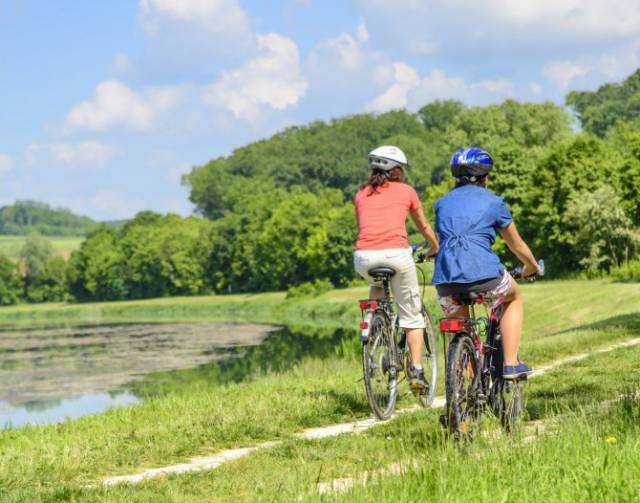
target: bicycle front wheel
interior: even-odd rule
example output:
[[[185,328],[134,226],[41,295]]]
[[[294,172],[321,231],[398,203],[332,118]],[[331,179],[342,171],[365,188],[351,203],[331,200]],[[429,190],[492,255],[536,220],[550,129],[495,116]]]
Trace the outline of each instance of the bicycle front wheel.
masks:
[[[427,407],[431,405],[435,397],[437,382],[437,338],[430,314],[425,310],[423,314],[425,319],[426,327],[424,331],[424,346],[421,359],[425,375],[429,382],[429,388],[426,394],[419,395],[419,399],[420,403],[423,407]]]
[[[397,397],[397,374],[396,357],[397,353],[393,329],[390,322],[381,310],[373,314],[369,337],[367,341],[363,343],[363,368],[365,388],[371,410],[379,419],[386,420],[392,415]]]

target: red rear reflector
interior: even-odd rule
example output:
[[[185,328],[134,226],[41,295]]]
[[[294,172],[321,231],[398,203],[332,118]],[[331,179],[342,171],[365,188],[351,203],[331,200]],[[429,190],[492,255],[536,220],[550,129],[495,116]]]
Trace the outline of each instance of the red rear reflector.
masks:
[[[465,321],[456,319],[444,319],[440,321],[440,330],[443,332],[457,332],[465,330]]]
[[[378,305],[376,300],[361,300],[360,302],[359,300],[360,309],[363,310],[372,309],[376,309]]]
[[[368,323],[364,321],[360,322],[360,328],[364,330],[366,330],[368,327]]]

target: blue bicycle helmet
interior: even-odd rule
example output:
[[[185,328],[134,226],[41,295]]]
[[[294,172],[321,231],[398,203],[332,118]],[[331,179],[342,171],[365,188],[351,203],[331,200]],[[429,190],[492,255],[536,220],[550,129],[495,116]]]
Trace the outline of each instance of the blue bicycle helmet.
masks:
[[[467,149],[459,148],[453,155],[450,162],[452,175],[457,179],[461,177],[468,177],[470,181],[475,181],[479,178],[488,174],[493,168],[493,160],[489,153],[478,147],[472,147]]]

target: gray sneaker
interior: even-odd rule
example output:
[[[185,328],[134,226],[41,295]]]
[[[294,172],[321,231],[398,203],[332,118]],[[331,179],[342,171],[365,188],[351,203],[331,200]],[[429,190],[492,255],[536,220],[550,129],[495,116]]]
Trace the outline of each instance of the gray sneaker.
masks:
[[[423,395],[428,393],[429,389],[429,384],[426,379],[424,374],[424,370],[422,369],[417,370],[411,365],[408,370],[408,374],[409,386],[412,392],[417,395]]]

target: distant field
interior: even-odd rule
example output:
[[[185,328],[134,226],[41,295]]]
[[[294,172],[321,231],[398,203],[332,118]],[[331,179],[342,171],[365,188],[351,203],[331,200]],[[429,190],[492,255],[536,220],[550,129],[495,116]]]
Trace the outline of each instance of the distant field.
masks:
[[[6,235],[4,236],[0,236],[0,254],[4,255],[12,259],[16,259],[19,255],[20,251],[23,246],[27,236],[14,236]],[[57,254],[67,257],[73,250],[78,249],[84,238],[80,237],[44,237],[51,242]]]

